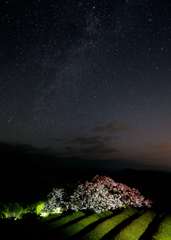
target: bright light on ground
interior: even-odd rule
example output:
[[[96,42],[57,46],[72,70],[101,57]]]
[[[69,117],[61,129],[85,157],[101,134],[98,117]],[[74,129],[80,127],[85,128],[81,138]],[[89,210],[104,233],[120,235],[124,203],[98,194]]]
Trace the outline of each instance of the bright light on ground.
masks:
[[[43,212],[39,215],[42,217],[48,217],[49,215],[49,213],[45,212]]]

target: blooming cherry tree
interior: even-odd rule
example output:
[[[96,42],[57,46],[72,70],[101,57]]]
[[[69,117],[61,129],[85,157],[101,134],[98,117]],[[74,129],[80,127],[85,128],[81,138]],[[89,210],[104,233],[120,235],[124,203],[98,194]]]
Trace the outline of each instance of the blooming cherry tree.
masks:
[[[66,210],[70,209],[75,211],[82,210],[91,210],[98,213],[105,211],[119,209],[117,208],[134,207],[152,207],[152,202],[148,199],[141,195],[139,191],[135,188],[131,188],[124,184],[115,182],[114,180],[108,177],[104,176],[100,176],[96,175],[90,182],[86,181],[85,183],[78,185],[72,194],[67,194],[64,189],[55,189],[48,195],[48,199],[45,205],[44,211],[52,213],[58,212],[63,209]]]

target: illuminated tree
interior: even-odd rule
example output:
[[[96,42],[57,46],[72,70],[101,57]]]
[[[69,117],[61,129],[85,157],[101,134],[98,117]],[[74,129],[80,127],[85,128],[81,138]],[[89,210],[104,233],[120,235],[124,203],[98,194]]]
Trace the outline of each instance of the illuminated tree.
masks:
[[[54,188],[50,194],[48,196],[47,203],[46,201],[45,206],[43,210],[42,211],[42,215],[46,215],[46,213],[49,214],[58,213],[62,212],[65,207],[64,196],[65,193],[63,188]]]
[[[100,212],[109,210],[113,210],[130,206],[137,207],[151,207],[151,201],[144,198],[137,189],[131,188],[124,184],[114,182],[111,178],[104,176],[95,176],[91,182],[86,182],[83,184],[78,185],[78,186],[72,195],[70,196],[69,207],[74,210],[92,210],[96,212]]]
[[[70,209],[75,211],[82,210],[91,210],[98,213],[105,211],[119,209],[117,208],[134,207],[151,207],[152,203],[149,199],[145,199],[140,193],[137,189],[128,187],[127,185],[113,181],[111,178],[104,176],[96,176],[89,182],[87,181],[83,184],[79,184],[76,188],[72,193],[73,194],[69,194],[63,189],[59,189],[55,188],[48,196],[48,200],[45,204],[44,212],[57,213],[61,211]]]

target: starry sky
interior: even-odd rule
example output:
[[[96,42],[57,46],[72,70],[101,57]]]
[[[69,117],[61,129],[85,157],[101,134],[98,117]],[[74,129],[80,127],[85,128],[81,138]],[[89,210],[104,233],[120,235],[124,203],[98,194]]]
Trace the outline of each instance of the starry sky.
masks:
[[[52,0],[0,0],[0,6],[0,141],[28,144],[38,147],[51,149],[55,150],[59,157],[77,157],[87,159],[111,159],[120,164],[120,159],[131,161],[134,165],[141,164],[158,168],[171,168],[171,52],[171,1],[161,0]]]

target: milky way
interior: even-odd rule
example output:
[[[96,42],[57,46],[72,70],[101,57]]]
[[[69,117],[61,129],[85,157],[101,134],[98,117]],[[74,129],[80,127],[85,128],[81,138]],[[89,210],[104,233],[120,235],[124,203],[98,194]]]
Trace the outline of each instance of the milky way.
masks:
[[[170,128],[171,114],[170,106],[171,100],[171,6],[169,1],[128,0],[106,1],[102,0],[60,1],[51,0],[47,1],[41,0],[19,1],[5,0],[0,2],[0,104],[1,116],[0,121],[1,141],[20,142],[42,147],[54,148],[60,156],[79,156],[89,158],[117,159],[122,158],[140,162],[146,164],[160,166],[171,166],[171,132]]]

